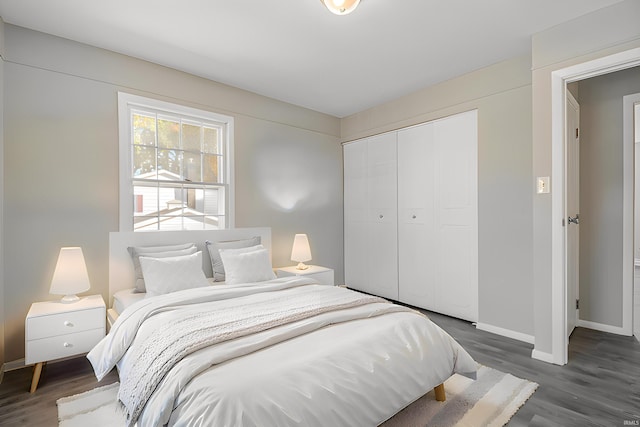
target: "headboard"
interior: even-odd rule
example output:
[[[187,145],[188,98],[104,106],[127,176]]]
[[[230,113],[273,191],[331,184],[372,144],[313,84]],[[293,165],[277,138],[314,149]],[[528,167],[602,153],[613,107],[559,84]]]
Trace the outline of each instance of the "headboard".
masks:
[[[134,246],[148,246],[167,245],[192,242],[203,252],[203,269],[206,277],[212,277],[212,269],[209,255],[205,246],[205,241],[224,241],[245,239],[260,235],[262,245],[269,250],[271,257],[271,229],[267,227],[258,227],[254,228],[241,228],[217,230],[195,230],[173,231],[141,232],[110,232],[109,237],[109,308],[113,302],[113,294],[120,290],[135,287],[135,276],[134,265],[127,247]]]

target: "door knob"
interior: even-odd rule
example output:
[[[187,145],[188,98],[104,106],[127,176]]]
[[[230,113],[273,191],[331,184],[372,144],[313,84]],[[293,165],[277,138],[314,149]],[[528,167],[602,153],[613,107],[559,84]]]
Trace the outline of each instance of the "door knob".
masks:
[[[579,224],[579,214],[576,214],[576,216],[572,218],[570,215],[568,218],[568,223],[573,223],[577,225]]]

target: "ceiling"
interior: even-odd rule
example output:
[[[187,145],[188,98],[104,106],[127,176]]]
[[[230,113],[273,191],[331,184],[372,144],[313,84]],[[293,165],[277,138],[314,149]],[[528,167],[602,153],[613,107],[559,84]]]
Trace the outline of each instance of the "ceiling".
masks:
[[[362,0],[358,9],[350,15],[338,16],[331,13],[317,0],[189,0],[180,2],[168,0],[120,0],[98,1],[76,0],[0,0],[0,16],[8,23],[40,31],[140,58],[263,95],[338,117],[344,117],[434,84],[513,57],[530,54],[532,34],[622,0]]]

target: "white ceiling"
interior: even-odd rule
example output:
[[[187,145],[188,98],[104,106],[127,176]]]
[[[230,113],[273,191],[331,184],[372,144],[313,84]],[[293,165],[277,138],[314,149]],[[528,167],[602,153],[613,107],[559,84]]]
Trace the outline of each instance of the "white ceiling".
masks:
[[[0,0],[0,14],[5,22],[74,40],[147,60],[223,83],[338,117],[344,117],[431,85],[513,57],[531,53],[531,34],[622,0],[363,0],[356,11],[346,16],[333,15],[317,0],[106,0]]]

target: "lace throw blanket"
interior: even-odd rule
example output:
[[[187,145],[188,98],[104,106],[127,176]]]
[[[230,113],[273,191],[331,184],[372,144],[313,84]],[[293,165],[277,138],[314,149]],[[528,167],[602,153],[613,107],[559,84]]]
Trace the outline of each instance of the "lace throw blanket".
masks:
[[[151,336],[141,344],[132,347],[134,363],[121,383],[118,397],[126,413],[129,425],[134,425],[155,389],[172,367],[186,356],[202,348],[329,312],[374,303],[387,302],[380,298],[348,291],[335,287],[311,287],[303,286],[263,295],[259,301],[248,305],[241,297],[213,307],[209,305],[203,305],[203,310],[176,322]]]

